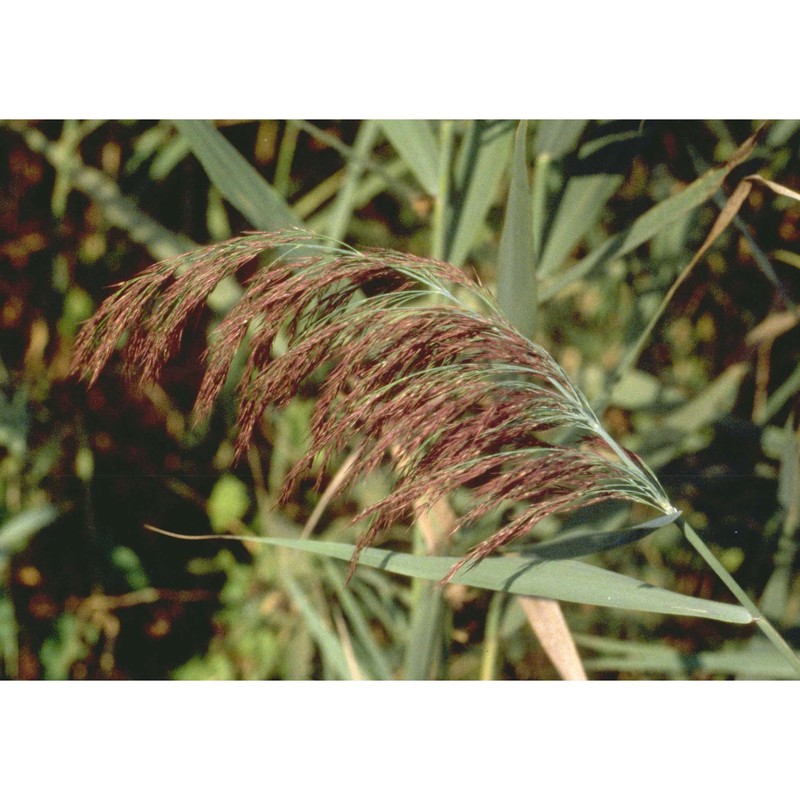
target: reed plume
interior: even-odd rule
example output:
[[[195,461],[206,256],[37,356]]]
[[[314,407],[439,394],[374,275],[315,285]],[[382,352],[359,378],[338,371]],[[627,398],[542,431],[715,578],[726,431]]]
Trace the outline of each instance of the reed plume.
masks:
[[[207,415],[226,380],[235,352],[247,344],[247,362],[238,387],[237,456],[249,447],[257,423],[268,406],[286,405],[313,373],[321,380],[312,418],[308,454],[289,472],[283,500],[318,458],[320,483],[334,455],[351,447],[355,456],[342,489],[385,462],[391,463],[395,480],[388,495],[358,515],[370,524],[358,541],[356,555],[390,525],[466,486],[473,501],[450,534],[499,507],[512,503],[517,515],[467,553],[448,576],[527,534],[543,517],[611,499],[631,500],[670,513],[673,509],[657,479],[637,457],[614,442],[603,429],[584,397],[547,352],[524,337],[504,319],[491,295],[465,273],[450,264],[382,249],[358,250],[296,230],[276,233],[251,233],[156,264],[118,289],[79,331],[72,368],[93,383],[127,332],[121,355],[129,375],[140,385],[155,380],[178,346],[187,323],[218,283],[268,253],[270,257],[247,278],[245,291],[209,339],[204,375],[192,413],[196,421]]]

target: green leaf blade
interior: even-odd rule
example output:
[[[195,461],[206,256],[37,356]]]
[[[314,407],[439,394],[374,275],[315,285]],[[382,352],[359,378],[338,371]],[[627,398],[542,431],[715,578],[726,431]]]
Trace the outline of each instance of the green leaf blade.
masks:
[[[573,149],[587,124],[588,120],[541,120],[538,125],[535,146],[536,157],[544,156],[551,159],[557,159],[569,152]]]
[[[235,207],[259,230],[272,231],[300,225],[302,221],[290,208],[283,197],[259,174],[224,136],[207,121],[199,120],[179,120],[174,122],[181,134],[188,142],[214,184],[228,201]]]
[[[426,120],[382,120],[380,125],[393,147],[407,165],[425,191],[431,196],[437,196],[439,185],[440,159],[439,148],[430,123]]]
[[[464,572],[457,574],[453,582],[478,588],[630,610],[706,618],[736,624],[748,624],[754,620],[750,612],[739,606],[695,598],[658,588],[636,579],[577,561],[490,557]],[[443,578],[459,559],[445,556],[417,556],[373,548],[364,548],[359,555],[359,563],[397,574],[437,581]],[[354,545],[315,540],[259,539],[255,541],[302,550],[320,555],[350,561],[355,549]]]
[[[455,169],[455,176],[451,191],[453,199],[453,216],[448,227],[448,238],[444,259],[460,266],[467,257],[494,200],[499,181],[507,165],[514,128],[510,123],[502,121],[479,121],[472,124],[464,141],[461,146]]]
[[[505,220],[499,248],[497,288],[499,305],[507,317],[525,336],[532,338],[536,327],[537,310],[536,271],[532,219],[532,204],[527,169],[527,155],[526,148],[527,124],[524,120],[518,127],[515,140],[511,182],[506,208]]]

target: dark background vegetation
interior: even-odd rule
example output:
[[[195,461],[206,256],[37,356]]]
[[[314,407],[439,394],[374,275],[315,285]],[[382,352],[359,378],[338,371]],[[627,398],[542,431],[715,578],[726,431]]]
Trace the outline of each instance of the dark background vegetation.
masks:
[[[0,124],[0,676],[13,679],[328,678],[307,618],[276,580],[279,555],[245,543],[175,541],[146,531],[145,523],[189,534],[256,529],[260,491],[268,499],[302,448],[308,401],[264,424],[256,461],[231,463],[231,409],[222,405],[208,426],[192,431],[187,418],[199,380],[208,317],[199,320],[157,388],[134,393],[114,363],[90,390],[67,375],[76,329],[117,283],[135,275],[159,257],[114,210],[113,200],[87,188],[86,177],[102,173],[119,194],[151,219],[192,243],[208,243],[254,227],[221,195],[171,123],[143,121],[68,124],[46,121]],[[798,326],[781,321],[800,299],[800,204],[756,186],[740,212],[741,228],[730,227],[682,285],[646,345],[625,399],[615,394],[603,418],[608,430],[653,463],[672,500],[689,515],[750,595],[763,601],[795,647],[800,595],[794,569],[797,500],[786,443],[796,441],[793,378],[797,374]],[[555,213],[566,176],[616,174],[620,183],[564,262],[569,265],[726,157],[757,128],[751,120],[590,123],[570,151],[554,159],[548,209]],[[541,341],[589,393],[614,365],[638,320],[645,320],[707,233],[720,208],[710,200],[649,242],[542,304]],[[314,230],[320,228],[346,182],[347,154],[362,126],[358,121],[275,122],[226,121],[217,128]],[[700,620],[568,607],[567,613],[589,667],[606,653],[602,641],[654,644],[650,661],[598,660],[592,674],[603,678],[748,676],[745,667],[709,667],[699,655],[746,653],[753,631]],[[354,203],[344,234],[348,241],[430,255],[433,203],[385,137],[378,137],[358,189],[372,176],[380,185]],[[699,558],[670,532],[607,554],[603,564],[689,594],[730,600]],[[490,595],[468,590],[452,600],[441,677],[478,677]],[[778,122],[767,129],[764,145],[724,183],[727,192],[754,171],[800,192],[800,125]],[[509,611],[501,629],[497,678],[549,678],[555,675],[530,631]],[[492,285],[509,179],[503,175],[465,263]],[[662,418],[716,388],[676,440],[659,442]],[[343,496],[329,506],[317,530],[344,526],[363,501]],[[303,525],[318,498],[307,486],[281,513],[286,525]],[[77,176],[30,134],[43,136],[89,169]],[[372,608],[370,620],[380,643],[394,625]],[[594,158],[579,149],[605,136],[612,142]],[[774,325],[774,335],[747,340],[765,319]],[[330,588],[315,586],[308,593],[334,605]]]

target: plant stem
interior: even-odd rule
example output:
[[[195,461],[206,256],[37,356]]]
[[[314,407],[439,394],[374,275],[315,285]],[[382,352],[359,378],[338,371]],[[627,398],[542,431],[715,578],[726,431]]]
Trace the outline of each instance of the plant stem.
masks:
[[[686,538],[739,601],[752,615],[756,624],[777,650],[793,668],[800,678],[800,659],[774,627],[762,614],[758,608],[734,579],[683,517],[675,522],[682,530]]]
[[[300,129],[289,120],[285,127],[284,134],[281,141],[278,153],[273,185],[283,198],[289,197],[289,185],[292,162],[294,158],[299,130]]]
[[[499,649],[500,625],[503,611],[505,610],[506,596],[504,592],[495,592],[490,601],[486,619],[486,630],[484,638],[484,646],[480,670],[480,681],[490,681],[496,679],[497,658]]]

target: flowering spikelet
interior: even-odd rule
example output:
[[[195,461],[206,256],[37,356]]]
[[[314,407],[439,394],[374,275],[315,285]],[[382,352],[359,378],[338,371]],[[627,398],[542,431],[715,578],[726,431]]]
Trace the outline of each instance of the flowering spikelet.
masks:
[[[275,259],[255,270],[244,293],[210,338],[204,375],[193,412],[195,420],[206,416],[223,386],[235,353],[245,342],[250,352],[239,387],[237,455],[245,450],[266,407],[286,404],[322,364],[330,366],[321,383],[312,417],[310,448],[286,479],[285,499],[317,458],[321,460],[320,481],[333,455],[352,447],[356,457],[343,485],[350,485],[389,458],[396,478],[390,493],[358,516],[371,519],[368,531],[359,539],[357,551],[371,543],[379,533],[411,512],[428,508],[461,486],[472,489],[473,506],[457,521],[456,530],[508,502],[523,508],[516,517],[470,551],[448,575],[528,533],[543,517],[610,499],[627,499],[668,512],[673,509],[656,478],[638,458],[615,443],[603,429],[586,401],[551,357],[505,322],[490,295],[453,265],[385,250],[359,251],[340,244],[326,243],[303,231],[247,234],[155,265],[117,290],[79,332],[72,368],[94,382],[126,331],[130,336],[121,353],[129,374],[140,384],[155,380],[180,341],[184,327],[218,283],[269,251]],[[281,337],[281,353],[275,354],[277,336]]]

